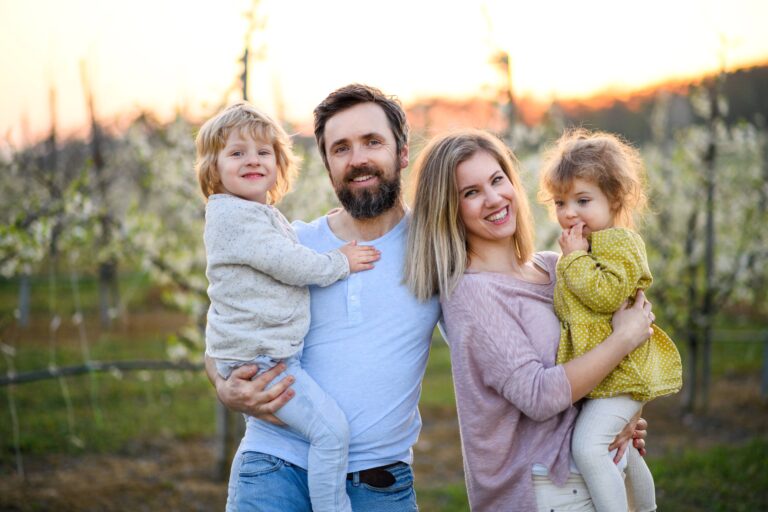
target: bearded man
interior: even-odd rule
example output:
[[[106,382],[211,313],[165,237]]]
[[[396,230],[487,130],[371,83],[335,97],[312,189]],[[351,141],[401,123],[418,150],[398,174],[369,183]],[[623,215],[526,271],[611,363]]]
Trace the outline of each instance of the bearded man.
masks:
[[[340,406],[349,421],[350,435],[347,489],[354,511],[417,511],[412,472],[413,451],[421,426],[418,403],[432,332],[440,314],[437,298],[420,303],[401,282],[409,220],[401,193],[401,172],[409,162],[408,125],[400,102],[371,87],[355,84],[334,91],[314,110],[316,142],[342,207],[310,223],[295,222],[294,227],[302,244],[318,252],[328,251],[352,240],[377,247],[382,254],[374,269],[356,274],[325,288],[311,287],[311,322],[302,357],[302,366]],[[254,367],[240,367],[226,381],[217,374],[211,361],[206,361],[207,372],[224,404],[247,415],[246,433],[233,462],[227,505],[229,511],[257,510],[263,512],[309,512],[311,508],[307,484],[307,441],[283,427],[272,414],[291,398],[290,378],[282,378],[282,365],[257,376]]]

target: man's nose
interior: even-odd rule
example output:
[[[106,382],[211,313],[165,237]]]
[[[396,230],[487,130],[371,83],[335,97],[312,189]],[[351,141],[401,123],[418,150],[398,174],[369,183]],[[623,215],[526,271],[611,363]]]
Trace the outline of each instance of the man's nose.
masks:
[[[363,147],[355,145],[351,150],[351,155],[350,165],[354,167],[358,167],[363,166],[368,163],[368,155],[366,150]]]

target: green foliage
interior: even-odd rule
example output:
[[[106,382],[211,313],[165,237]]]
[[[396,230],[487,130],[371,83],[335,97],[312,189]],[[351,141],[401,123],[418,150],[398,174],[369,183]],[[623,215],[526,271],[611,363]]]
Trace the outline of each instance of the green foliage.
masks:
[[[725,512],[768,510],[768,473],[765,469],[765,465],[768,460],[768,439],[756,439],[742,446],[719,446],[705,451],[689,451],[680,456],[672,456],[649,461],[657,487],[657,501],[660,510],[672,510],[682,512],[700,512],[704,511]]]

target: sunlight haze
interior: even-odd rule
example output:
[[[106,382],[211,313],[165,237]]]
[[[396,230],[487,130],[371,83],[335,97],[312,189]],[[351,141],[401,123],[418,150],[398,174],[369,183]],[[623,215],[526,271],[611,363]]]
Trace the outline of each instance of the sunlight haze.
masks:
[[[266,18],[263,28],[252,33],[249,94],[251,101],[297,124],[308,122],[313,106],[332,90],[351,81],[369,83],[408,102],[431,96],[488,96],[501,87],[504,79],[490,59],[501,50],[511,55],[514,93],[546,100],[593,94],[601,91],[634,89],[671,78],[688,78],[719,69],[723,58],[727,69],[768,60],[767,2],[746,0],[688,1],[482,2],[394,1],[370,4],[349,0],[306,1],[264,0],[257,7]],[[129,3],[89,0],[0,0],[0,135],[19,146],[41,137],[51,124],[49,90],[55,88],[58,126],[65,134],[85,132],[87,123],[81,67],[93,89],[98,118],[106,123],[126,121],[140,110],[151,110],[165,120],[179,110],[200,118],[219,105],[237,99],[250,0],[199,1],[135,0]]]

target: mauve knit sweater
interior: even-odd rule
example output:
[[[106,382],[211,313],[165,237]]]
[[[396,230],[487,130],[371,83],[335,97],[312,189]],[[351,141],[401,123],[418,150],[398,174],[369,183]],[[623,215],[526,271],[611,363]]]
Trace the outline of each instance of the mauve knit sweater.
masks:
[[[466,272],[451,297],[442,301],[444,329],[450,348],[469,502],[473,511],[536,511],[536,501],[532,481],[532,467],[536,462],[546,466],[554,483],[562,486],[569,473],[570,441],[577,410],[571,403],[571,389],[562,366],[556,366],[555,361],[560,334],[559,322],[553,310],[553,295],[558,255],[549,251],[535,254],[534,263],[550,274],[550,283],[545,285],[529,283],[504,274]]]

